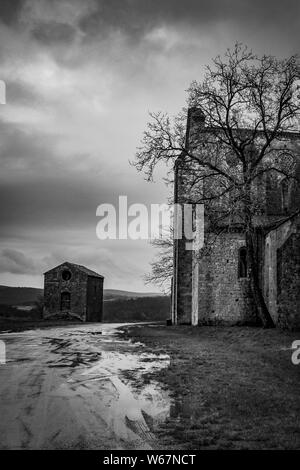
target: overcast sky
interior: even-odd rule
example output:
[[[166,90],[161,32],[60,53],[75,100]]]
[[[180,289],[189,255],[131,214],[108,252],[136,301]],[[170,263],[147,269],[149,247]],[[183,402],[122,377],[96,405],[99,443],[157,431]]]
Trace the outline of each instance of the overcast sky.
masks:
[[[84,265],[105,275],[105,287],[142,291],[158,289],[144,284],[143,275],[148,270],[155,251],[147,241],[113,240],[101,241],[96,238],[96,207],[102,203],[116,203],[119,195],[128,195],[129,203],[165,203],[169,191],[160,180],[161,171],[155,183],[149,184],[127,162],[133,158],[150,111],[163,110],[175,115],[185,103],[185,91],[193,79],[201,79],[204,65],[238,41],[246,43],[255,51],[284,57],[298,52],[300,41],[300,0],[206,0],[0,0],[0,78],[7,84],[7,105],[0,105],[0,206],[1,215],[0,284],[42,287],[42,272],[66,260]]]

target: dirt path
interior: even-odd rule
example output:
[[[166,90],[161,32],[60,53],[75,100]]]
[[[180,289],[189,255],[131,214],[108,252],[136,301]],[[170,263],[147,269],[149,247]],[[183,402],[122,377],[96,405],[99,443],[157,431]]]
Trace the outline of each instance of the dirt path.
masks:
[[[134,387],[145,372],[163,368],[169,365],[169,356],[160,354],[151,354],[141,345],[122,339],[116,332],[117,325],[108,325],[91,324],[85,325],[42,329],[13,333],[0,334],[0,339],[5,342],[7,361],[5,365],[0,365],[0,449],[56,449],[67,448],[100,449],[148,449],[161,447],[154,436],[155,427],[166,419],[170,412],[170,401],[168,392],[161,389],[156,381],[151,381],[140,387]]]

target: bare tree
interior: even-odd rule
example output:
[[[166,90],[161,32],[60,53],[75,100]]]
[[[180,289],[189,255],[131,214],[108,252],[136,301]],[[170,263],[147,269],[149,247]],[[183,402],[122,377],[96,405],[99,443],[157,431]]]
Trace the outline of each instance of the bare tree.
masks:
[[[151,272],[145,276],[146,283],[152,283],[157,284],[165,293],[170,293],[171,280],[173,272],[173,238],[172,231],[170,231],[170,236],[165,236],[162,238],[155,239],[150,243],[159,250],[154,260],[151,264]]]
[[[214,58],[212,66],[207,66],[204,78],[201,82],[192,82],[188,92],[188,106],[197,110],[205,119],[205,126],[198,125],[191,128],[187,137],[185,133],[186,110],[173,119],[163,113],[152,113],[134,163],[138,171],[145,172],[147,179],[152,180],[155,166],[162,161],[171,166],[179,157],[184,163],[191,202],[210,202],[207,216],[212,225],[211,230],[223,221],[239,223],[244,229],[246,238],[248,273],[254,300],[264,327],[274,326],[263,297],[259,283],[259,274],[255,251],[255,238],[260,224],[259,220],[264,210],[261,194],[257,190],[266,178],[286,178],[296,184],[300,183],[295,178],[295,168],[299,158],[299,149],[295,143],[298,138],[300,110],[299,93],[300,68],[297,55],[282,60],[266,55],[259,57],[242,44],[236,44],[232,50],[228,50],[224,56]]]

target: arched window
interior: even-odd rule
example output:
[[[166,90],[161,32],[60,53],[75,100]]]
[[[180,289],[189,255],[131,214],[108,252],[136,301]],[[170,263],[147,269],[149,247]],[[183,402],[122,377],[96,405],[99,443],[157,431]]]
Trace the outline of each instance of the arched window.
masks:
[[[61,310],[70,310],[71,300],[71,296],[69,292],[62,292],[61,295]]]
[[[239,250],[238,270],[238,278],[247,278],[247,252],[246,247],[241,247]]]
[[[282,252],[282,247],[276,250],[278,251],[276,252],[277,256],[277,296],[281,294],[282,288],[282,281],[283,277],[282,272],[283,267]]]
[[[289,183],[288,178],[284,178],[281,182],[280,186],[281,188],[281,199],[282,211],[285,213],[287,213],[289,204]]]

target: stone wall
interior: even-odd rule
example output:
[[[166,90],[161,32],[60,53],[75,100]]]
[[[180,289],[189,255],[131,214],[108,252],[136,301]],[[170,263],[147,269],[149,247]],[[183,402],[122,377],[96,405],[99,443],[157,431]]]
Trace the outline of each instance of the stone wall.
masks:
[[[217,236],[210,248],[207,248],[207,253],[199,259],[198,264],[194,269],[198,269],[198,324],[256,324],[257,320],[253,306],[253,302],[249,290],[249,282],[247,278],[239,278],[238,274],[239,260],[239,249],[245,245],[245,240],[243,234],[226,232]]]
[[[87,293],[87,308],[86,321],[101,322],[103,313],[103,278],[88,276]]]
[[[265,259],[264,266],[264,284],[263,288],[265,301],[275,324],[282,328],[295,329],[300,328],[300,225],[300,216],[296,218],[288,221],[268,233],[266,237]]]
[[[176,241],[177,272],[176,273],[176,319],[173,319],[173,323],[184,324],[191,324],[192,296],[192,251],[186,249],[186,240],[182,239]]]
[[[233,228],[241,227],[238,220],[228,218],[221,224],[224,232],[216,237],[210,249],[202,251],[201,257],[186,249],[185,240],[174,240],[174,259],[172,317],[173,323],[212,324],[224,323],[229,324],[255,324],[259,322],[256,316],[248,279],[238,277],[239,249],[246,244],[244,233],[232,232]],[[258,266],[259,280],[268,306],[275,323],[286,327],[297,324],[300,309],[299,300],[299,224],[289,239],[282,232],[283,228],[269,235],[270,249],[265,242],[265,234],[270,227],[280,223],[287,214],[291,215],[300,208],[300,188],[295,182],[285,180],[276,172],[272,174],[261,174],[252,187],[254,201],[257,205],[257,211],[252,222],[256,228],[255,248]],[[203,114],[195,108],[189,108],[186,133],[186,146],[194,150],[205,141],[206,135],[210,130],[206,128]],[[177,159],[175,167],[174,202],[181,204],[193,199],[193,194],[188,183],[188,170],[184,155]],[[213,213],[210,201],[205,203],[205,214]],[[228,199],[219,201],[221,212],[223,202],[227,208]],[[279,268],[281,273],[279,291],[277,275]],[[300,164],[295,170],[300,179]],[[299,134],[288,145],[294,145],[293,141],[299,139]],[[211,184],[207,178],[206,184]]]
[[[282,247],[281,262],[281,277],[280,290],[277,294],[278,304],[278,325],[282,328],[295,329],[300,330],[300,235],[298,230],[298,233],[293,233]]]
[[[87,275],[73,266],[71,265],[61,265],[46,273],[45,272],[44,293],[44,310],[43,315],[45,319],[52,317],[66,319],[73,318],[77,318],[83,321],[87,320],[86,319],[87,280]],[[71,296],[71,301],[70,310],[66,311],[61,311],[61,292],[69,292]],[[61,273],[65,270],[71,271],[71,279],[67,281],[63,281]]]
[[[172,324],[191,324],[192,294],[192,251],[186,249],[189,242],[184,235],[185,213],[184,215],[183,204],[187,203],[189,199],[186,189],[186,170],[184,160],[180,158],[176,161],[175,170],[174,203],[181,206],[180,216],[175,216],[175,225],[179,228],[174,230],[174,235],[181,233],[179,240],[175,235],[174,244],[174,261],[173,284],[172,307]]]

